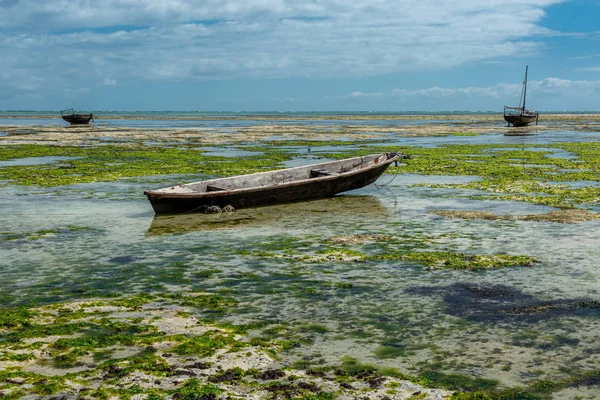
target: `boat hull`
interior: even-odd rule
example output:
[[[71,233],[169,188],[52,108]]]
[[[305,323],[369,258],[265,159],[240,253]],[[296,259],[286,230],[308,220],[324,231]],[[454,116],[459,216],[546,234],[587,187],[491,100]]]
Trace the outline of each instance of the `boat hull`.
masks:
[[[62,117],[65,121],[70,123],[72,125],[84,125],[89,124],[90,120],[93,118],[93,114],[74,114],[72,115],[63,115]]]
[[[510,124],[516,127],[525,126],[535,122],[537,123],[538,116],[537,114],[531,115],[526,115],[520,114],[522,115],[504,115],[504,119]]]
[[[399,156],[395,156],[367,168],[358,169],[347,173],[309,179],[304,179],[294,182],[273,184],[269,186],[226,191],[178,194],[161,193],[157,191],[144,191],[156,214],[170,214],[204,212],[208,206],[217,206],[223,208],[230,205],[236,209],[302,201],[330,197],[336,194],[360,188],[375,182],[392,162],[396,161]]]

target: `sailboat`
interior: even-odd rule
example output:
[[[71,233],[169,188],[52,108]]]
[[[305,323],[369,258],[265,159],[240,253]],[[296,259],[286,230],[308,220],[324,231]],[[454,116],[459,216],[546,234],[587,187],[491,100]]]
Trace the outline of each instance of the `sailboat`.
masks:
[[[521,97],[522,102],[520,102],[519,107],[504,106],[504,118],[507,122],[509,127],[511,124],[516,127],[525,126],[535,121],[536,125],[538,124],[538,120],[539,114],[530,110],[526,108],[526,96],[527,86],[528,66],[526,66],[525,77],[523,83],[523,87]]]

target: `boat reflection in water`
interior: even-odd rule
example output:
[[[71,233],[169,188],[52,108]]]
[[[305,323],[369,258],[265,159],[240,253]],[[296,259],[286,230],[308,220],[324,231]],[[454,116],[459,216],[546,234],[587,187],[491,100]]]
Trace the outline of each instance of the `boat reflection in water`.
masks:
[[[317,228],[325,224],[345,222],[349,218],[371,220],[375,217],[384,217],[390,213],[385,205],[376,197],[370,196],[348,195],[342,195],[324,199],[254,208],[246,208],[231,212],[212,214],[187,214],[155,215],[146,235],[147,236],[166,234],[179,234],[196,231],[217,230],[276,225],[280,228]]]

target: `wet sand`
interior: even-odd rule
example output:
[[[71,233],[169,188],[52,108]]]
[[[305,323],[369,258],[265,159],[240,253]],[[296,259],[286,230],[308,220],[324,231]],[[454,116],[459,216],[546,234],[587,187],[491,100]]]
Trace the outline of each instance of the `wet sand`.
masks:
[[[550,131],[592,131],[600,129],[600,114],[552,114],[543,116],[539,124],[521,128],[507,127],[501,115],[462,115],[408,116],[374,115],[306,116],[255,116],[243,118],[264,122],[254,126],[236,125],[236,121],[243,117],[219,117],[232,122],[226,127],[188,127],[166,128],[131,127],[107,126],[100,123],[94,123],[88,126],[68,126],[59,121],[55,124],[43,125],[10,125],[11,118],[7,116],[0,117],[0,132],[4,133],[0,138],[0,144],[32,144],[89,145],[107,143],[115,144],[140,143],[156,144],[171,143],[210,145],[227,143],[234,144],[267,140],[287,140],[306,139],[326,141],[333,140],[350,140],[357,141],[377,139],[384,140],[386,136],[401,137],[413,137],[502,134],[507,135],[523,135],[540,133]],[[164,116],[117,116],[110,119],[129,120],[213,120],[218,117],[203,119],[181,116],[174,117]],[[389,121],[389,124],[352,124],[351,121]],[[319,124],[319,121],[335,121],[340,120],[339,124]],[[312,121],[311,125],[293,123],[297,120]],[[30,118],[49,118],[48,116],[38,115]],[[416,121],[424,123],[406,124],[406,121]],[[291,123],[281,124],[283,120]],[[103,117],[96,117],[100,122]]]
[[[130,306],[125,298],[121,303],[113,301],[80,301],[53,306],[31,309],[38,316],[27,323],[50,327],[67,316],[82,312],[85,317],[76,319],[79,325],[89,324],[88,329],[92,330],[99,317],[127,327],[132,320],[154,333],[152,344],[133,343],[128,345],[118,342],[102,349],[121,360],[108,368],[99,366],[89,350],[76,362],[65,362],[59,367],[55,366],[57,348],[64,352],[64,343],[86,337],[85,329],[75,334],[22,339],[20,343],[24,349],[37,342],[33,349],[10,351],[14,355],[30,354],[31,358],[24,361],[0,359],[0,371],[20,369],[24,374],[6,379],[11,386],[1,389],[0,396],[19,396],[19,386],[39,386],[44,384],[31,379],[27,374],[48,377],[47,382],[55,378],[61,386],[54,398],[98,398],[100,391],[94,392],[96,388],[117,392],[124,389],[130,389],[129,396],[137,394],[138,399],[147,398],[139,392],[154,390],[163,394],[175,393],[174,398],[180,398],[185,387],[216,388],[215,383],[219,383],[220,399],[231,398],[260,399],[297,397],[301,395],[318,398],[320,392],[336,393],[338,400],[361,398],[378,399],[406,399],[418,393],[420,399],[439,400],[451,397],[452,391],[427,388],[407,380],[382,376],[373,371],[341,382],[332,371],[317,374],[284,366],[275,355],[282,351],[276,342],[253,344],[246,334],[234,334],[226,328],[208,325],[190,314],[195,309],[161,302]],[[225,337],[229,343],[225,346],[215,341],[216,348],[205,349],[205,353],[180,351],[181,337]],[[145,353],[155,364],[149,368],[128,372],[126,358]],[[217,399],[213,397],[191,396],[184,398]],[[245,375],[237,376],[241,371],[253,371]],[[142,331],[136,336],[143,337],[146,332]],[[68,373],[69,379],[60,379]],[[96,332],[96,337],[102,337],[100,332]],[[196,294],[200,298],[206,294]]]

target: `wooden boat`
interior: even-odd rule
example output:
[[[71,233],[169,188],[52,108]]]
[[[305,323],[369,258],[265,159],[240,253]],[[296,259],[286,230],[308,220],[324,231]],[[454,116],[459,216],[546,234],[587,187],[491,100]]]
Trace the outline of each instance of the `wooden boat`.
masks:
[[[236,209],[282,203],[289,203],[332,196],[338,193],[360,188],[372,183],[385,171],[390,164],[395,162],[401,157],[401,153],[383,153],[292,168],[203,181],[169,187],[156,190],[144,191],[156,214],[166,214],[204,212],[210,212],[210,207],[216,206],[222,208],[230,206]]]
[[[89,124],[90,120],[94,121],[93,120],[93,113],[87,114],[76,114],[73,109],[67,109],[61,111],[61,115],[63,119],[68,122],[72,125],[82,125]]]
[[[511,124],[516,127],[525,126],[535,121],[537,126],[538,122],[539,114],[527,109],[525,105],[526,101],[527,80],[528,70],[528,66],[526,66],[525,78],[523,83],[523,87],[521,95],[521,101],[519,107],[504,106],[504,118],[507,122],[509,127]]]

